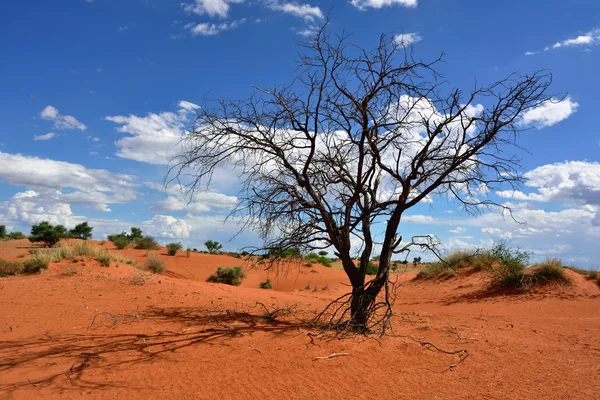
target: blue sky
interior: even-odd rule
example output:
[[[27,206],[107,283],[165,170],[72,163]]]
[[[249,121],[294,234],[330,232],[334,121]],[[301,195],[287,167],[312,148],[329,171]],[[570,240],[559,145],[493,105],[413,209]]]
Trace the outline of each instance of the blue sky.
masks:
[[[190,204],[173,189],[168,197],[161,188],[167,161],[175,151],[174,140],[191,122],[189,103],[201,103],[204,98],[243,98],[252,93],[252,85],[266,87],[289,82],[296,70],[297,41],[304,40],[328,12],[331,18],[330,30],[351,32],[354,43],[368,47],[375,45],[380,33],[404,34],[418,57],[428,61],[446,52],[441,70],[452,85],[469,90],[476,81],[486,85],[515,71],[549,70],[555,76],[551,92],[569,97],[555,107],[547,107],[530,116],[532,129],[522,134],[519,143],[532,153],[523,155],[523,169],[528,180],[520,193],[489,193],[491,198],[514,205],[517,217],[528,224],[519,225],[493,211],[474,218],[464,214],[454,204],[436,200],[418,207],[405,220],[402,234],[436,234],[447,248],[486,246],[501,238],[535,253],[536,257],[559,256],[582,266],[599,266],[597,244],[600,235],[600,137],[595,119],[600,88],[597,72],[600,61],[600,3],[589,1],[516,1],[488,2],[461,0],[355,0],[351,2],[315,1],[183,0],[66,0],[59,2],[37,1],[8,2],[0,16],[0,166],[0,222],[27,233],[31,224],[46,220],[71,226],[86,219],[95,227],[95,238],[136,225],[164,242],[176,239],[191,247],[200,247],[207,238],[227,242],[237,231],[236,220],[222,221],[235,202],[236,180],[225,174],[212,189]],[[255,242],[255,236],[250,231],[225,244],[230,250]]]

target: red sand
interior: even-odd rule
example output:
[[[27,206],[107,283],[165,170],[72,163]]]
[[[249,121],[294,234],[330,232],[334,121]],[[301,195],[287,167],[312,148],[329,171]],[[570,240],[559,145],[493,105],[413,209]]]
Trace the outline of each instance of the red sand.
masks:
[[[308,328],[302,321],[348,290],[344,272],[319,266],[292,266],[286,274],[247,269],[248,277],[240,288],[204,282],[217,266],[241,265],[241,259],[200,254],[168,256],[161,250],[168,269],[162,276],[147,276],[139,286],[135,281],[142,272],[126,264],[101,268],[95,260],[75,263],[65,259],[41,275],[0,278],[0,399],[295,399],[580,399],[600,398],[600,287],[567,270],[574,283],[571,287],[554,287],[523,295],[481,296],[486,281],[483,274],[462,275],[445,281],[410,281],[414,273],[400,275],[392,334],[382,338],[353,337],[340,340]],[[27,252],[28,241],[0,242],[0,257],[13,260]],[[258,301],[269,307],[294,307],[294,313],[269,321]],[[143,263],[146,250],[115,251]],[[460,355],[434,351],[420,343],[429,341],[445,351],[467,350]],[[269,276],[274,282],[275,290],[263,290],[256,287]],[[334,353],[349,354],[329,359],[314,359]],[[77,269],[75,276],[60,275],[66,269]],[[104,313],[125,315],[113,322]]]

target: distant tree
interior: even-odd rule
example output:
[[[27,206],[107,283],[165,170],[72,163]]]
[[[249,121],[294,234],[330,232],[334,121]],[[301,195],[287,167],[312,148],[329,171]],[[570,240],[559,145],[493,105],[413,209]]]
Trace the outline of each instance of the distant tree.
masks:
[[[319,251],[318,254],[323,257],[327,256],[328,254],[328,252],[323,250],[321,251]]]
[[[413,262],[413,266],[415,266],[415,267],[419,264],[421,263],[422,258],[420,257],[414,257]]]
[[[138,240],[143,238],[142,231],[141,229],[136,227],[132,227],[131,229],[131,233],[128,235],[127,236],[129,241],[132,243],[136,242]]]
[[[7,234],[7,230],[5,225],[0,225],[0,239],[4,239],[5,238]]]
[[[43,221],[36,225],[32,225],[31,231],[31,235],[29,237],[30,242],[34,243],[37,242],[43,242],[46,246],[51,247],[57,244],[60,240],[66,236],[68,232],[63,225],[59,225],[53,226],[49,223],[47,221]]]
[[[218,252],[222,249],[222,245],[219,242],[211,240],[209,240],[204,243],[209,253],[214,254]]]
[[[85,240],[89,239],[92,237],[92,233],[93,227],[89,226],[87,221],[76,225],[72,230],[71,228],[70,233],[73,238],[77,238]]]
[[[410,209],[436,195],[452,198],[467,210],[475,213],[487,206],[502,206],[484,195],[502,187],[516,187],[522,180],[518,159],[510,153],[518,133],[527,128],[525,114],[555,99],[546,94],[552,77],[544,72],[523,75],[515,73],[486,87],[475,86],[468,92],[450,86],[436,69],[442,58],[428,62],[414,60],[412,47],[397,42],[393,35],[382,35],[374,48],[364,49],[350,43],[348,35],[329,35],[322,26],[307,43],[301,44],[298,74],[289,84],[260,90],[245,100],[222,100],[200,106],[194,126],[183,140],[184,153],[171,164],[170,178],[188,186],[190,196],[201,188],[209,188],[215,173],[223,169],[238,170],[243,182],[235,212],[244,220],[245,228],[255,230],[264,240],[264,249],[302,248],[303,252],[330,246],[341,261],[352,288],[350,295],[327,309],[338,311],[327,321],[357,331],[369,331],[375,326],[386,327],[391,313],[389,274],[392,256],[416,247],[433,249],[431,238],[427,235],[404,240],[401,234],[401,221]],[[369,263],[375,250],[381,257],[374,278],[366,281],[366,274],[374,271]]]

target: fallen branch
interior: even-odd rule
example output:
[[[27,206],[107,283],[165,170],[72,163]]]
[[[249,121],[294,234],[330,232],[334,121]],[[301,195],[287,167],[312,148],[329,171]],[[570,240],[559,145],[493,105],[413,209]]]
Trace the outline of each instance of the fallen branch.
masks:
[[[350,354],[348,353],[333,353],[327,356],[321,356],[315,357],[314,361],[315,360],[324,359],[328,359],[343,356],[347,356]]]

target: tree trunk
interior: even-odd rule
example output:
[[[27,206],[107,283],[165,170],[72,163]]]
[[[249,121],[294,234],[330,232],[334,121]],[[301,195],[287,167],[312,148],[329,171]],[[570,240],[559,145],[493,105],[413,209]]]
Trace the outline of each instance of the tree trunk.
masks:
[[[372,302],[369,297],[363,286],[359,288],[353,286],[351,301],[351,318],[350,322],[352,330],[359,332],[365,332],[368,330],[369,314],[369,309]]]

